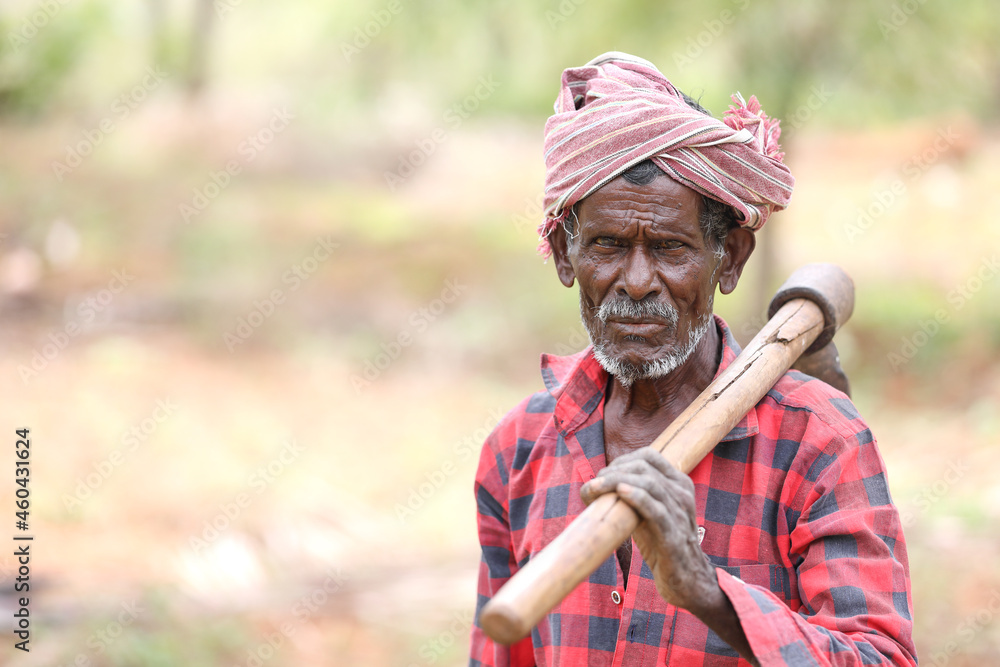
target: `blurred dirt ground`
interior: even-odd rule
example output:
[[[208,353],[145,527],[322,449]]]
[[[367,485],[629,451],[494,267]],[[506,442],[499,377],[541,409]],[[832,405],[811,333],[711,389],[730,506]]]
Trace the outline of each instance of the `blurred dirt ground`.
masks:
[[[3,642],[0,660],[13,665],[463,665],[478,562],[472,483],[479,443],[501,414],[538,387],[538,353],[582,349],[575,293],[562,288],[533,251],[541,175],[540,127],[496,121],[466,124],[394,192],[383,176],[411,146],[388,139],[331,142],[292,125],[187,223],[179,211],[272,111],[267,105],[237,115],[168,99],[149,105],[53,189],[51,163],[79,133],[78,121],[0,126],[0,271],[5,421],[11,445],[3,456],[13,468],[13,429],[32,428],[32,652],[28,661]],[[837,338],[861,408],[879,440],[909,542],[917,642],[924,664],[976,665],[1000,662],[998,517],[1000,486],[992,472],[1000,430],[999,281],[987,275],[1000,235],[993,213],[1000,203],[1000,142],[994,133],[958,117],[897,128],[802,134],[787,156],[799,182],[793,206],[770,223],[777,281],[808,260],[843,264],[859,286],[855,319]],[[751,266],[735,296],[719,299],[719,309],[746,343],[760,319],[752,310],[760,268]],[[133,277],[120,292],[105,294],[116,270]],[[960,139],[934,151],[938,133],[949,126]],[[9,554],[0,558],[5,580],[16,564]],[[327,260],[314,254],[322,242],[335,246]],[[948,316],[931,333],[936,311]],[[80,332],[61,338],[71,322]]]

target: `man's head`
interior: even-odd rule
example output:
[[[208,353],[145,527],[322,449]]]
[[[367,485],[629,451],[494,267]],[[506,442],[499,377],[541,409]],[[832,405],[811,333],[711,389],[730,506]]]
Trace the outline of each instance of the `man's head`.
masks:
[[[685,362],[710,327],[714,293],[717,286],[724,293],[732,292],[755,245],[754,234],[737,226],[732,210],[699,194],[666,176],[650,162],[640,163],[577,204],[569,217],[549,237],[559,279],[568,287],[579,281],[581,314],[600,364],[627,387],[636,380],[663,377]]]
[[[794,180],[781,159],[778,122],[767,118],[754,97],[745,102],[739,94],[721,122],[671,84],[650,62],[614,51],[563,73],[561,90],[545,130],[545,220],[540,229],[542,254],[554,253],[560,279],[568,286],[580,281],[582,314],[599,360],[624,383],[665,375],[687,360],[710,325],[714,291],[732,292],[755,243],[752,231],[762,227],[770,214],[788,204]]]

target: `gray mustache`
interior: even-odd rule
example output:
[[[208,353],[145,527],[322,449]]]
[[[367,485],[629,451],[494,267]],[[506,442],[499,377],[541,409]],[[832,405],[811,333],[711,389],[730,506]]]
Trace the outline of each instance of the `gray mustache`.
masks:
[[[601,321],[606,323],[609,318],[642,319],[658,319],[667,321],[674,327],[678,322],[678,314],[675,308],[669,304],[650,300],[637,301],[627,297],[618,297],[609,300],[605,300],[598,309],[597,316]]]

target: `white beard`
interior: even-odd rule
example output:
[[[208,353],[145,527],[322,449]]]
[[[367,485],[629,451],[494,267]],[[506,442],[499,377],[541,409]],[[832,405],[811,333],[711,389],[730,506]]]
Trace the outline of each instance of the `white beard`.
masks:
[[[678,349],[660,358],[648,361],[638,366],[627,361],[609,356],[602,343],[595,340],[595,334],[588,323],[587,317],[582,318],[593,348],[595,358],[606,371],[620,382],[627,389],[637,380],[656,379],[666,376],[686,362],[705,336],[712,322],[710,312],[694,329],[690,330],[687,341]],[[663,304],[658,307],[672,310],[671,314],[667,316],[676,327],[678,316],[671,306]],[[608,310],[603,304],[598,316],[602,321],[607,319]],[[581,299],[581,309],[583,309],[583,304]]]

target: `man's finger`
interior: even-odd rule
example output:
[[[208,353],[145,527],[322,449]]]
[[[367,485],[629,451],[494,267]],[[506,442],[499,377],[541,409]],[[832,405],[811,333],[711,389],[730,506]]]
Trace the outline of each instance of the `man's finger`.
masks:
[[[622,499],[634,508],[639,515],[655,533],[662,534],[662,528],[670,524],[670,517],[664,504],[653,497],[647,490],[635,485],[623,481],[617,485],[615,490]]]
[[[640,461],[632,465],[624,466],[620,469],[604,469],[599,476],[583,485],[581,489],[581,498],[588,504],[601,495],[615,490],[617,484],[626,483],[643,488],[661,503],[667,502],[670,494],[684,491],[671,489],[669,480],[664,479],[660,474],[646,463]]]
[[[647,447],[645,447],[629,455],[635,455],[636,459],[646,462],[662,474],[672,480],[690,480],[688,476],[678,470],[660,453]]]
[[[689,483],[690,478],[674,468],[663,456],[647,447],[637,451],[615,459],[611,464],[599,472],[597,476],[605,476],[621,472],[641,473],[652,474],[663,477],[668,480],[680,482],[685,484]]]
[[[598,474],[606,474],[619,469],[638,470],[640,466],[648,466],[670,481],[676,482],[693,492],[693,484],[689,476],[679,471],[661,454],[647,447],[645,447],[617,458],[606,468]]]

